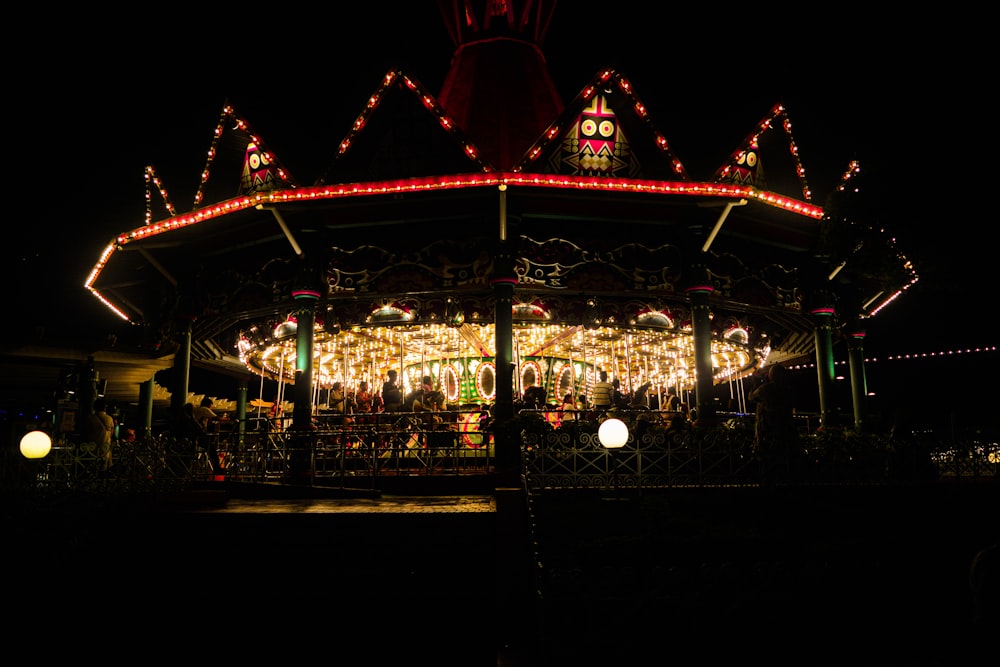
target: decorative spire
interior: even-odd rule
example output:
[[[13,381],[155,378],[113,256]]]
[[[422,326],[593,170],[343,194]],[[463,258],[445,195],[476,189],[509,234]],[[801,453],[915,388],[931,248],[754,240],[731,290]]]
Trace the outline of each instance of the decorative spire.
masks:
[[[556,6],[556,0],[438,0],[438,4],[447,29],[456,48],[477,40],[503,36],[520,38],[541,46]]]
[[[540,47],[556,5],[555,0],[439,0],[439,7],[456,49],[438,99],[440,104],[472,143],[480,148],[483,158],[499,171],[511,169],[565,107],[553,83]]]

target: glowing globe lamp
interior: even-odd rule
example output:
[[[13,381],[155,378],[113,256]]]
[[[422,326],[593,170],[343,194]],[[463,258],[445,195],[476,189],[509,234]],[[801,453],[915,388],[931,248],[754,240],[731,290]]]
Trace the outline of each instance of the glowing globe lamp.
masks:
[[[20,441],[20,451],[25,458],[30,459],[41,459],[48,455],[51,449],[51,438],[47,433],[40,431],[31,431],[24,435]]]
[[[623,447],[627,442],[629,435],[627,424],[616,418],[611,418],[604,421],[600,426],[598,430],[598,437],[601,444],[608,449],[615,449]]]

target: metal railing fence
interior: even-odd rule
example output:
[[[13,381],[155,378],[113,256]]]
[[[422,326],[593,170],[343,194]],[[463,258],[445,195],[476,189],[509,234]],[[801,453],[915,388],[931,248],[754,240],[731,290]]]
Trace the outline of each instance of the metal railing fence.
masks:
[[[553,488],[664,488],[673,486],[758,484],[761,471],[753,453],[753,420],[749,415],[729,415],[718,427],[700,428],[673,421],[675,415],[650,411],[618,412],[614,415],[629,425],[629,437],[624,447],[607,451],[598,439],[600,419],[565,419],[555,410],[522,410],[509,425],[521,446],[524,477],[530,490]],[[351,484],[355,479],[405,475],[431,477],[492,474],[495,469],[495,433],[481,418],[480,410],[355,415],[346,423],[320,419],[313,430],[301,433],[285,429],[282,424],[259,420],[255,429],[241,433],[234,429],[209,435],[226,470],[224,479],[251,482],[281,481],[288,471],[291,452],[307,452],[311,476],[316,484]],[[806,483],[887,482],[996,479],[1000,474],[1000,444],[993,442],[952,443],[841,431],[818,433],[801,430],[786,472],[786,481]],[[208,441],[196,442],[162,433],[154,438],[115,442],[111,468],[107,468],[94,443],[62,442],[44,460],[20,462],[22,484],[48,490],[135,491],[184,488],[196,481],[215,479],[208,458]]]

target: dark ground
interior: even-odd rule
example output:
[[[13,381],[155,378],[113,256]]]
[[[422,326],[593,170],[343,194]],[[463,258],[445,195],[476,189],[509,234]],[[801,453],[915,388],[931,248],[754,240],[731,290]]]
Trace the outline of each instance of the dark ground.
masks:
[[[910,487],[842,487],[703,489],[673,490],[654,496],[616,501],[601,493],[584,502],[545,495],[536,506],[543,529],[539,538],[548,599],[542,603],[547,654],[564,658],[567,664],[591,664],[605,658],[613,664],[649,664],[650,655],[660,656],[654,664],[722,664],[733,660],[775,665],[973,665],[988,648],[995,659],[1000,628],[979,628],[974,623],[968,568],[976,551],[999,540],[997,485],[942,484]]]
[[[516,583],[498,576],[497,553],[515,559],[520,551],[497,543],[509,527],[497,513],[424,513],[350,514],[316,511],[317,501],[304,501],[300,512],[235,513],[191,511],[185,506],[100,506],[81,501],[57,511],[15,508],[7,513],[3,566],[8,575],[6,629],[10,643],[27,646],[38,657],[123,661],[321,662],[374,665],[497,665],[497,643],[511,642],[502,665],[678,665],[741,662],[774,665],[975,665],[976,652],[996,645],[998,635],[974,626],[967,570],[976,551],[998,539],[996,485],[940,484],[918,487],[820,487],[805,489],[675,489],[639,497],[605,492],[541,494],[527,508],[535,526],[527,559],[542,564],[537,582],[527,567]],[[497,639],[504,599],[522,613],[513,635]]]

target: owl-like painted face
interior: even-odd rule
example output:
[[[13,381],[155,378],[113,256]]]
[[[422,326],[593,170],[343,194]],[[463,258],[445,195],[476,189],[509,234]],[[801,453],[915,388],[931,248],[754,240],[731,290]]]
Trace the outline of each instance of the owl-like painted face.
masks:
[[[561,141],[561,150],[556,153],[557,160],[553,160],[554,171],[564,174],[604,177],[628,176],[639,177],[640,167],[631,151],[628,140],[619,119],[605,95],[596,95],[581,112],[575,123],[569,126]]]
[[[257,147],[255,143],[249,142],[246,149],[241,183],[241,194],[248,194],[259,191],[271,189],[274,184],[275,178],[271,168],[271,163],[267,155]]]
[[[736,183],[752,185],[756,185],[759,160],[758,145],[755,143],[746,150],[742,152],[737,160],[733,165],[729,180]]]
[[[583,110],[578,121],[577,132],[579,156],[579,167],[582,172],[594,175],[611,175],[615,164],[616,143],[618,139],[618,120],[614,113],[606,107],[605,98],[599,95],[594,97],[592,104]]]

